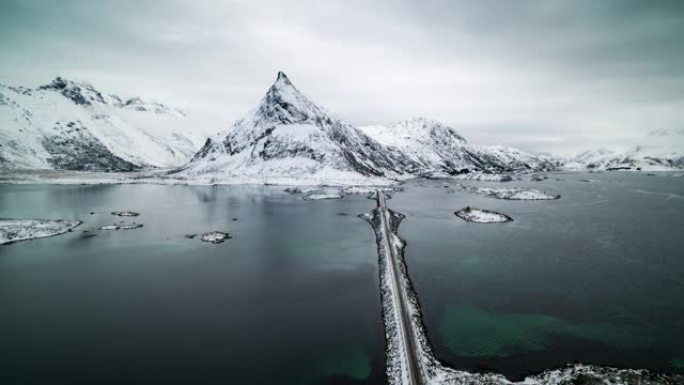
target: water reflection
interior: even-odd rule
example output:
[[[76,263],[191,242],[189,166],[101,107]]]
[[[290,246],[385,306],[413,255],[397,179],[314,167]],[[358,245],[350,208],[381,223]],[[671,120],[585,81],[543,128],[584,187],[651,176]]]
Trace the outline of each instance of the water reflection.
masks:
[[[334,202],[307,202],[276,187],[112,185],[108,186],[1,186],[2,216],[29,217],[77,217],[85,222],[78,230],[64,236],[0,247],[0,341],[0,381],[68,383],[127,383],[132,378],[146,378],[146,382],[193,383],[197,381],[264,384],[337,383],[380,383],[384,381],[384,356],[373,236],[356,216],[338,217],[340,211],[359,213],[367,211],[373,202],[357,196]],[[145,225],[138,230],[82,232],[122,220],[108,213],[115,210],[133,210],[142,214],[134,220]],[[235,237],[220,246],[185,238],[186,233],[227,230]]]

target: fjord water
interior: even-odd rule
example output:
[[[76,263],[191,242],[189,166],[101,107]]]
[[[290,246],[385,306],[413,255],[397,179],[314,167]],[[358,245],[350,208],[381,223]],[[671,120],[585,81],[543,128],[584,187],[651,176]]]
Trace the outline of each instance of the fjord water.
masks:
[[[439,182],[434,188],[410,188],[394,197],[390,204],[408,216],[400,228],[400,235],[407,241],[406,256],[410,276],[420,299],[426,329],[438,357],[450,366],[473,371],[495,371],[520,380],[524,375],[577,362],[627,368],[646,368],[661,372],[684,372],[684,213],[684,177],[613,172],[586,174],[553,174],[544,182],[464,183],[505,187],[527,186],[563,195],[559,201],[508,201],[461,193],[452,193]],[[466,206],[495,210],[512,216],[515,221],[505,224],[468,223],[455,217],[453,211]]]
[[[380,383],[384,380],[384,352],[374,237],[366,223],[355,215],[372,209],[373,201],[357,196],[338,201],[303,201],[300,195],[285,194],[281,188],[157,186],[149,185],[54,186],[45,185],[23,186],[0,185],[0,217],[78,218],[86,222],[70,234],[0,247],[0,384],[140,384],[247,383],[253,384]],[[129,220],[145,224],[142,229],[123,231],[99,231],[95,228],[122,220],[108,213],[115,210],[134,210],[142,214]],[[216,245],[184,237],[188,234],[215,230],[229,231],[234,238]]]
[[[0,383],[139,383],[376,384],[384,382],[384,347],[375,241],[370,226],[355,215],[371,210],[375,203],[362,196],[346,196],[343,200],[306,201],[277,187],[109,185],[93,186],[1,185],[0,190],[0,217],[80,218],[86,222],[70,234],[0,247]],[[420,301],[428,335],[440,360],[458,369],[501,372],[512,378],[574,362],[681,372],[684,364],[684,280],[684,237],[684,178],[626,173],[552,174],[544,182],[462,183],[477,185],[533,187],[563,196],[557,201],[503,201],[465,193],[436,181],[414,181],[388,201],[389,207],[407,215],[398,232],[408,242],[406,256],[409,272]],[[466,206],[495,210],[513,216],[514,222],[501,224],[466,223],[452,213]],[[145,223],[142,229],[125,231],[97,231],[92,229],[121,220],[107,213],[116,210],[141,211],[141,216],[125,220]],[[227,229],[234,237],[218,246],[185,238],[185,234]]]

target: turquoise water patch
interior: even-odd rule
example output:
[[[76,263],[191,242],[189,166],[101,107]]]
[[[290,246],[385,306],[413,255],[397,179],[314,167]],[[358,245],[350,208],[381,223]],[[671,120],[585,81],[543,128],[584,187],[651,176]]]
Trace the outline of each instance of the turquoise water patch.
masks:
[[[313,372],[316,379],[324,378],[334,376],[346,376],[354,380],[359,381],[367,379],[371,373],[371,364],[369,355],[364,350],[357,348],[352,348],[337,352],[331,352],[332,354],[322,356],[317,362]]]
[[[672,366],[676,367],[677,368],[684,369],[684,358],[674,358],[676,359],[672,359],[671,362]]]
[[[488,311],[465,305],[450,307],[446,312],[440,330],[447,347],[457,355],[465,357],[504,357],[527,352],[541,351],[547,348],[553,335],[562,335],[571,336],[622,348],[635,348],[646,347],[651,342],[647,332],[642,328],[627,326],[587,323],[575,324],[556,317],[533,313],[511,314]]]

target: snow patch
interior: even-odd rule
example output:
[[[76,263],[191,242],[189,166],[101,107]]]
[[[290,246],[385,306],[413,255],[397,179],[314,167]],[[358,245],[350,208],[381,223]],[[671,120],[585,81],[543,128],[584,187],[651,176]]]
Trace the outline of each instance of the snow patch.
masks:
[[[468,180],[490,182],[506,182],[511,181],[514,179],[512,174],[504,173],[491,173],[475,172],[471,172],[473,173],[468,173],[456,175],[451,177],[452,179],[463,180]]]
[[[65,233],[82,224],[81,220],[70,220],[58,219],[54,220],[48,219],[0,219],[0,245],[21,241],[47,237],[53,236]]]
[[[185,236],[188,238],[193,239],[199,235],[201,241],[206,242],[217,244],[223,243],[225,241],[232,238],[229,232],[216,231],[212,231],[200,234],[189,234]]]
[[[464,220],[469,222],[482,223],[500,223],[514,221],[511,217],[505,214],[500,213],[493,211],[482,209],[472,208],[468,206],[454,213],[455,215]]]
[[[315,193],[313,194],[306,195],[302,198],[305,200],[318,200],[337,199],[342,199],[343,195],[339,193]]]
[[[129,230],[141,228],[143,227],[143,224],[137,223],[136,222],[128,223],[122,221],[119,222],[111,225],[107,225],[99,227],[99,230]]]
[[[509,200],[553,200],[560,199],[560,194],[553,195],[536,189],[515,187],[507,188],[478,187],[472,186],[468,186],[459,184],[458,186],[463,190],[467,192],[479,194],[491,198]]]

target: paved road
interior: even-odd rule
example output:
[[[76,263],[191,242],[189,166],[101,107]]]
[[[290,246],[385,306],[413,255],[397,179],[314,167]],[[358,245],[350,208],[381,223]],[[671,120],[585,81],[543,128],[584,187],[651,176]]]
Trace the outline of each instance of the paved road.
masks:
[[[376,190],[378,211],[381,219],[382,230],[380,233],[384,237],[383,244],[385,244],[388,250],[388,259],[387,267],[393,289],[395,310],[399,312],[399,321],[398,328],[401,334],[402,348],[407,361],[406,365],[410,385],[423,385],[423,381],[420,361],[415,344],[416,338],[408,308],[408,300],[407,291],[400,279],[400,264],[399,257],[390,242],[390,238],[391,230],[389,224],[391,214],[385,203],[385,196],[382,191]]]

